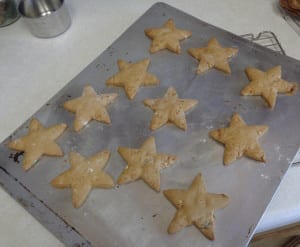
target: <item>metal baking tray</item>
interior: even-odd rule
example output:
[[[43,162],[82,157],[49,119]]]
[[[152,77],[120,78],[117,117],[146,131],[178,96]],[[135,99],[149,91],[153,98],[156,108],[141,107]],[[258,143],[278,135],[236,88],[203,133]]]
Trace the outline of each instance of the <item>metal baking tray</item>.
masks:
[[[248,80],[244,72],[245,66],[253,66],[265,70],[278,64],[282,66],[283,78],[293,82],[300,79],[300,62],[267,49],[206,23],[163,3],[156,3],[97,58],[59,92],[33,116],[47,126],[63,122],[68,124],[69,128],[58,140],[66,155],[62,158],[44,157],[28,172],[24,172],[21,167],[22,155],[7,148],[8,142],[27,133],[29,121],[27,121],[0,145],[0,177],[2,186],[59,239],[68,246],[108,246],[112,247],[187,246],[241,247],[247,245],[258,223],[284,175],[292,162],[300,143],[300,100],[299,93],[293,97],[279,96],[275,109],[271,111],[260,97],[241,97],[239,93]],[[174,153],[180,158],[176,164],[162,171],[162,190],[170,188],[187,188],[197,173],[202,172],[209,192],[216,193],[225,193],[231,198],[228,207],[215,213],[216,217],[216,241],[208,241],[193,225],[174,235],[167,235],[167,228],[176,210],[162,194],[154,191],[141,181],[135,182],[109,190],[94,189],[80,209],[73,209],[71,202],[71,189],[59,190],[52,188],[49,182],[60,173],[69,168],[67,154],[72,150],[88,156],[107,148],[112,154],[105,170],[117,179],[126,164],[117,152],[118,146],[139,147],[148,136],[155,136],[158,152]],[[270,127],[268,132],[259,140],[266,153],[267,163],[263,164],[243,157],[226,168],[222,163],[224,147],[208,137],[208,133],[211,129],[223,127],[227,125],[233,112],[238,112],[248,124],[266,124]],[[108,126],[98,122],[92,122],[78,134],[72,130],[74,115],[63,109],[62,105],[68,99],[78,97],[88,82],[99,92],[119,92],[119,98],[108,110],[113,124]],[[172,84],[181,98],[197,98],[200,102],[187,116],[188,127],[187,131],[180,130],[172,125],[166,126],[154,132],[150,131],[149,126],[153,113],[141,103],[143,99],[161,97]],[[137,61],[147,57],[152,61],[148,72],[155,74],[161,81],[159,86],[141,88],[134,100],[128,100],[124,93],[123,89],[106,87],[105,80],[118,71],[117,60]],[[213,70],[201,76],[196,75],[197,61],[185,52],[188,48],[204,46],[211,37],[216,37],[223,46],[239,48],[239,54],[230,62],[233,74],[229,75]],[[169,18],[173,18],[177,26],[192,31],[192,37],[181,42],[182,54],[177,55],[166,50],[152,55],[148,52],[150,41],[144,34],[144,28],[161,26]]]

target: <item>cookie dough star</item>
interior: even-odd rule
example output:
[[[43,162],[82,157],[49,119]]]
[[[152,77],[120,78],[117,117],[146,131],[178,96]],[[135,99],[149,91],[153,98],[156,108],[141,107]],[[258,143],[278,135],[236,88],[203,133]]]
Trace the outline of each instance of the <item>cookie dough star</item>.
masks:
[[[29,132],[24,136],[18,139],[11,141],[8,145],[9,148],[14,149],[20,151],[24,151],[24,156],[22,165],[25,171],[29,170],[39,159],[42,155],[57,156],[63,156],[63,152],[61,148],[55,143],[55,139],[57,139],[64,131],[67,127],[65,123],[54,125],[50,127],[46,128],[36,119],[32,119],[29,126]]]
[[[150,63],[150,59],[145,59],[135,63],[129,63],[122,60],[118,60],[118,66],[120,71],[115,75],[108,79],[106,82],[107,85],[112,86],[124,87],[124,89],[129,99],[133,99],[138,91],[140,86],[145,86],[158,85],[159,81],[156,76],[147,72],[148,67]]]
[[[145,30],[145,33],[152,41],[150,48],[150,53],[154,53],[161,50],[166,49],[167,49],[174,52],[180,54],[181,50],[179,42],[180,41],[187,38],[191,36],[193,34],[189,31],[175,28],[174,20],[170,19],[160,28],[150,28]]]
[[[142,179],[146,183],[153,189],[160,192],[160,170],[169,166],[175,162],[176,156],[168,154],[161,153],[157,153],[156,148],[155,141],[154,137],[149,137],[143,144],[140,149],[134,149],[123,147],[119,147],[118,151],[127,163],[128,166],[124,169],[120,176],[118,180],[118,184],[122,184],[134,181],[138,179]]]
[[[111,122],[110,118],[106,109],[106,106],[114,102],[118,95],[115,93],[98,95],[92,87],[87,85],[83,90],[82,96],[68,101],[64,103],[64,108],[71,112],[76,114],[74,122],[74,128],[76,132],[80,130],[93,119],[99,121],[106,123],[106,124],[110,124]]]
[[[200,48],[190,48],[188,51],[193,57],[200,61],[199,65],[197,69],[197,74],[202,74],[207,71],[213,67],[226,73],[230,75],[231,71],[228,61],[228,59],[237,54],[238,50],[239,49],[231,48],[222,48],[216,38],[212,38],[208,43],[206,47]]]
[[[106,189],[114,187],[114,182],[112,178],[107,173],[102,170],[106,164],[110,156],[110,151],[103,151],[87,158],[75,152],[70,152],[69,156],[69,160],[71,168],[62,173],[55,178],[51,181],[51,185],[57,188],[63,189],[64,188],[72,188],[72,203],[75,208],[79,208],[83,204],[87,197],[93,187]]]
[[[266,162],[265,155],[263,150],[258,143],[258,138],[265,134],[269,127],[265,125],[254,125],[248,126],[236,112],[232,117],[228,128],[224,128],[213,130],[209,132],[210,137],[221,143],[225,145],[225,147],[223,159],[224,165],[228,165],[237,159],[244,155],[255,160],[260,161]]]
[[[157,99],[145,99],[144,104],[149,107],[154,111],[154,115],[151,122],[150,129],[155,130],[159,128],[168,122],[172,122],[178,127],[184,130],[188,129],[185,116],[185,112],[189,110],[196,105],[199,101],[192,99],[182,99],[178,98],[176,91],[173,87],[169,87],[164,97]]]
[[[221,209],[227,206],[229,199],[226,195],[222,194],[215,194],[206,192],[205,184],[202,177],[200,172],[195,178],[190,186],[187,190],[181,190],[175,189],[165,190],[164,194],[169,201],[178,209],[175,215],[168,228],[168,233],[172,234],[178,232],[183,228],[190,225],[194,224],[209,240],[214,240],[214,210]]]
[[[250,83],[241,91],[241,95],[245,96],[249,95],[253,95],[262,96],[265,100],[270,108],[272,108],[275,106],[277,95],[278,93],[293,94],[297,91],[298,87],[296,83],[290,83],[282,79],[281,78],[281,66],[276,66],[264,72],[258,69],[249,67],[245,69],[246,74],[250,81]]]

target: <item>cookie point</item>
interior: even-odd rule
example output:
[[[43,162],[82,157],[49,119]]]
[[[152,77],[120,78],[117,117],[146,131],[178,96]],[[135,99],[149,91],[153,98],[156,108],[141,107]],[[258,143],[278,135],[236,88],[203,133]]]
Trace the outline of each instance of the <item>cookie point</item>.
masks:
[[[232,163],[226,160],[223,160],[224,167],[225,166],[231,165],[229,164]]]
[[[73,203],[72,203],[74,208],[76,208],[76,209],[80,207],[82,205],[78,203],[79,202],[73,201]]]
[[[167,231],[168,231],[169,234],[174,234],[180,230],[180,226],[177,225],[172,222],[171,222],[169,226]]]
[[[30,170],[30,168],[34,165],[28,165],[24,164],[26,165],[23,164],[22,168],[23,166],[23,168],[26,172]]]
[[[120,176],[117,181],[118,186],[119,185],[122,185],[128,182],[130,180],[126,177],[121,175]]]
[[[74,128],[75,132],[79,132],[80,131],[82,127],[80,127],[76,125],[74,125]]]
[[[184,131],[188,130],[187,129],[187,125],[184,125],[179,127]]]
[[[152,187],[155,191],[159,193],[160,191],[160,186],[152,186]]]
[[[151,126],[149,127],[151,131],[153,131],[157,129],[157,127],[153,125],[149,125]]]
[[[297,83],[293,83],[291,89],[290,90],[290,94],[295,94],[298,90],[298,84]]]
[[[219,130],[212,130],[209,132],[209,136],[215,139],[219,137],[220,135]]]
[[[201,179],[202,177],[202,173],[200,171],[197,175],[197,177]]]

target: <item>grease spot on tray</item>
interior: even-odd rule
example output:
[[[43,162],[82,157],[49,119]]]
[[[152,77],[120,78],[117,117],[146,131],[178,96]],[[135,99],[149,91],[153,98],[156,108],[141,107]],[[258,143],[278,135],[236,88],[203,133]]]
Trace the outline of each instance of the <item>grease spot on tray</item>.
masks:
[[[282,160],[283,156],[280,149],[281,149],[280,146],[276,145],[278,146],[275,146],[275,149],[278,156],[278,160]]]
[[[158,216],[158,214],[154,214],[153,213],[152,218],[156,218],[154,217]]]
[[[269,179],[271,178],[267,175],[263,174],[259,175],[264,179]]]
[[[10,153],[9,158],[15,160],[13,161],[19,164],[20,163],[19,158],[21,156],[24,154],[24,151],[22,151],[18,152],[14,153],[16,154]]]

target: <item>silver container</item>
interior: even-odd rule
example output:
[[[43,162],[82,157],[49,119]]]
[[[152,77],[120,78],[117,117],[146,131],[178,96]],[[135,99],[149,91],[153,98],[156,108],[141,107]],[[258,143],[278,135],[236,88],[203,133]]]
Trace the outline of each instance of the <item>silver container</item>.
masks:
[[[71,23],[71,19],[66,6],[64,0],[24,0],[20,2],[18,10],[23,18],[27,24],[32,34],[37,37],[42,38],[48,38],[58,36],[64,32],[70,27]]]
[[[0,0],[0,27],[4,27],[13,23],[18,20],[20,16],[17,10],[17,5],[16,0]]]

